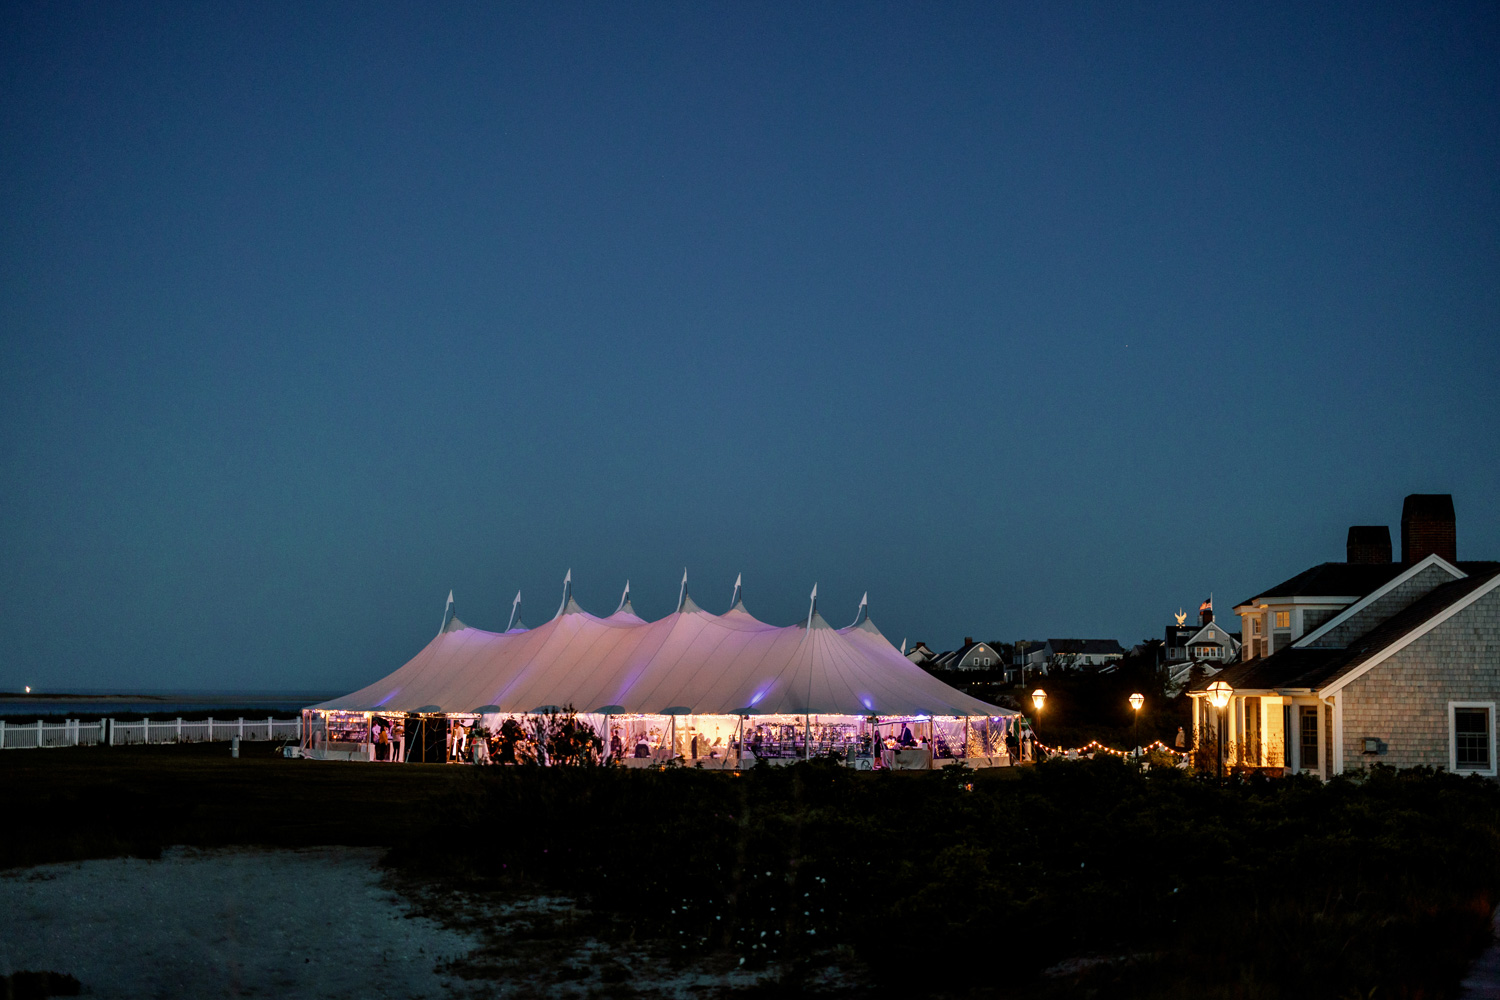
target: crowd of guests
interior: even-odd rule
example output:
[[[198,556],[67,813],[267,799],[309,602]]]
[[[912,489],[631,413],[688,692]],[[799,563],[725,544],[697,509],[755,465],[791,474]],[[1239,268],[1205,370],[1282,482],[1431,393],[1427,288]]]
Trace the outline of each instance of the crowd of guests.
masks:
[[[452,720],[445,737],[447,761],[485,765],[492,763],[548,763],[549,751],[546,739],[540,740],[513,719],[507,719],[498,731],[488,731],[476,720]],[[881,760],[900,750],[930,749],[935,758],[957,757],[945,736],[938,732],[931,742],[914,734],[908,724],[882,735],[867,732],[830,746],[831,751],[841,751],[843,755]],[[611,731],[605,760],[644,759],[663,760],[679,756],[657,730],[631,735],[618,726]],[[376,761],[402,760],[405,722],[400,718],[374,717],[371,722],[370,735]],[[806,751],[798,733],[788,739],[774,728],[757,726],[744,741],[742,749],[755,758],[780,755],[789,748],[798,757]],[[681,756],[691,759],[715,759],[740,755],[742,748],[740,738],[712,738],[692,731],[681,740]],[[1032,732],[1011,729],[1005,737],[1006,750],[1013,761],[1035,761],[1038,755]],[[819,745],[830,743],[826,735]]]

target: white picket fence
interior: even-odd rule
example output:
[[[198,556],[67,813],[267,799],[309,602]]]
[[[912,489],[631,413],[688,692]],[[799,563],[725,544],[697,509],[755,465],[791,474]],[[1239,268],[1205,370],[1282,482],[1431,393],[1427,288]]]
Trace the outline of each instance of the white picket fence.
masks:
[[[237,737],[242,741],[302,740],[302,719],[246,719],[242,717],[232,720],[213,719],[188,721],[182,719],[124,722],[108,719],[88,722],[72,719],[59,723],[38,722],[22,724],[0,720],[0,749],[93,745],[128,745],[220,741],[228,741]]]

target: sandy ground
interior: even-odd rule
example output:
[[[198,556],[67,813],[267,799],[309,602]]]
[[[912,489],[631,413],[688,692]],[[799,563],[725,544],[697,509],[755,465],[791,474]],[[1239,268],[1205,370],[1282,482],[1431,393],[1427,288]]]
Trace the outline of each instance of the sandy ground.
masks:
[[[475,945],[472,937],[411,915],[407,905],[383,885],[375,849],[320,848],[301,850],[171,850],[159,860],[115,859],[42,866],[0,874],[0,974],[27,969],[70,973],[83,983],[85,995],[110,998],[315,997],[322,1000],[467,996],[472,986],[436,971],[438,964],[465,957]]]

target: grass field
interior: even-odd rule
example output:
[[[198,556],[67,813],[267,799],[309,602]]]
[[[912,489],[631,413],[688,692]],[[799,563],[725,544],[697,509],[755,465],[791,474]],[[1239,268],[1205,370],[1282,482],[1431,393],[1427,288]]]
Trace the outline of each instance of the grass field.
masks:
[[[385,766],[288,760],[272,754],[274,743],[246,743],[239,759],[231,759],[228,743],[129,747],[87,747],[7,751],[0,755],[0,797],[9,820],[0,839],[0,867],[119,855],[154,856],[170,845],[217,846],[231,845],[306,846],[337,844],[393,847],[430,827],[434,805],[469,777],[464,768],[414,764]]]
[[[1487,939],[1489,913],[1500,894],[1500,786],[1480,779],[1407,771],[1332,782],[1254,779],[1221,785],[1170,769],[1144,774],[1112,759],[996,772],[870,774],[819,764],[719,773],[318,763],[271,757],[269,745],[250,745],[238,761],[221,745],[12,751],[0,756],[0,798],[8,806],[0,866],[157,851],[166,845],[389,846],[388,866],[450,921],[485,921],[529,895],[571,899],[565,918],[529,924],[527,950],[562,952],[577,935],[636,942],[671,963],[771,971],[782,994],[807,987],[835,965],[859,982],[898,986],[910,995],[1196,997],[1446,997]],[[500,975],[519,950],[513,935],[491,948],[492,968],[476,965],[473,975]]]

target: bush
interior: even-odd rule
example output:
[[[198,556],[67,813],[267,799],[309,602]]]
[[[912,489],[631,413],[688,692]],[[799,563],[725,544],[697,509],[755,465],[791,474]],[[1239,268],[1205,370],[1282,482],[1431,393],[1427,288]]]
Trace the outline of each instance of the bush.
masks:
[[[1101,952],[1135,954],[1133,962],[1099,966],[1116,992],[1145,996],[1239,990],[1246,982],[1282,995],[1446,995],[1488,933],[1489,906],[1500,897],[1500,790],[1492,783],[1442,774],[1381,770],[1323,785],[1312,779],[1205,781],[1171,766],[1143,772],[1113,758],[1026,768],[1017,779],[955,767],[939,775],[860,774],[825,760],[730,774],[685,770],[491,768],[476,772],[432,837],[393,855],[395,862],[429,871],[494,878],[573,893],[692,954],[726,950],[752,966],[772,961],[795,970],[832,945],[852,949],[881,981],[928,990],[936,968],[946,989],[1035,976],[1062,960]]]

